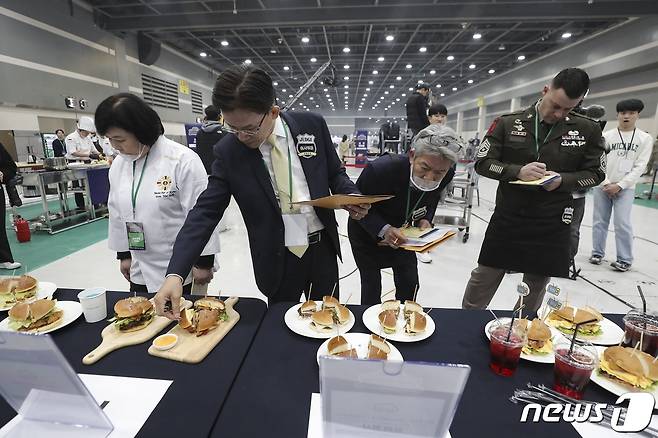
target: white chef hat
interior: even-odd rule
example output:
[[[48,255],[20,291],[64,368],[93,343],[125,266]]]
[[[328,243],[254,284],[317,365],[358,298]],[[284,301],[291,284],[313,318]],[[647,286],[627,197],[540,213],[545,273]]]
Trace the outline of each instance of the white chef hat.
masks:
[[[88,116],[83,116],[79,118],[78,125],[77,124],[78,129],[79,129],[91,132],[96,132],[96,129],[93,118]]]

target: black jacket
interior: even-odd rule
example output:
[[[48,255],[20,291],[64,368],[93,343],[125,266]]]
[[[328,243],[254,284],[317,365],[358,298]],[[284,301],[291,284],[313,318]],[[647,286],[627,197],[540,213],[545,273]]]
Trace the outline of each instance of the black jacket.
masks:
[[[429,125],[429,120],[427,114],[427,98],[416,91],[409,96],[406,102],[406,111],[408,128],[417,131],[421,130]]]
[[[227,134],[221,130],[221,125],[217,122],[212,122],[210,123],[205,123],[196,135],[196,151],[202,161],[208,175],[212,174],[212,164],[214,160],[213,147]]]
[[[17,172],[17,167],[15,162],[2,143],[0,143],[0,170],[3,174],[3,184],[7,185],[7,182],[14,178]]]
[[[53,140],[52,145],[54,156],[55,157],[64,157],[66,154],[66,149],[64,141],[57,138]]]
[[[422,214],[422,218],[417,216],[414,222],[425,219],[432,223],[441,192],[454,178],[454,168],[450,169],[441,182],[439,188],[431,192],[422,192],[413,188],[409,192],[410,182],[410,165],[408,156],[393,154],[385,154],[368,164],[361,174],[357,181],[357,188],[364,194],[394,194],[395,198],[373,204],[367,216],[358,222],[350,219],[348,225],[350,242],[355,243],[369,245],[376,249],[376,244],[380,239],[377,235],[386,224],[396,227],[400,227],[406,222],[407,196],[410,192],[409,209],[413,209],[420,197],[424,193],[422,199],[414,210]]]
[[[176,239],[167,273],[173,273],[185,277],[201,252],[229,204],[230,198],[234,197],[241,211],[247,230],[255,278],[259,289],[267,296],[273,296],[277,291],[283,276],[286,251],[284,243],[284,227],[279,204],[275,196],[271,180],[259,149],[252,149],[241,143],[235,135],[229,133],[214,148],[215,159],[207,188],[199,197],[195,206],[190,212]],[[298,151],[312,200],[335,193],[358,193],[356,186],[348,177],[335,151],[327,125],[321,116],[311,113],[286,112],[281,115],[288,126],[296,143],[299,134],[314,135],[315,151],[309,151],[307,145],[303,152],[307,157],[309,152],[316,152],[307,159]],[[316,208],[315,211],[339,256],[340,252],[336,220],[333,210]]]

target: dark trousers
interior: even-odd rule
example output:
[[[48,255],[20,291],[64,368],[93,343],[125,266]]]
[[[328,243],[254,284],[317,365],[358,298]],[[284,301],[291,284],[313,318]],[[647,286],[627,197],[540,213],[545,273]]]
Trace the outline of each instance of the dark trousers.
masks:
[[[130,283],[130,292],[147,293],[156,293],[157,291],[148,292],[146,285],[138,284],[131,282]],[[183,294],[186,295],[190,295],[191,291],[192,283],[188,283],[190,284],[183,286]]]
[[[570,243],[570,257],[572,261],[577,254],[579,245],[580,232],[580,228],[582,220],[584,215],[585,209],[586,197],[580,198],[573,198],[573,206],[574,210],[571,224],[570,225],[571,230]]]
[[[283,277],[277,292],[272,297],[268,297],[268,303],[287,301],[293,301],[298,302],[302,293],[307,294],[312,283],[311,300],[321,300],[323,295],[331,295],[334,286],[336,286],[334,297],[339,298],[337,255],[336,251],[327,233],[322,230],[321,241],[310,245],[302,257],[298,257],[286,249],[286,257]]]
[[[361,282],[361,305],[368,305],[377,304],[382,302],[382,296],[381,269],[390,267],[393,271],[394,282],[395,286],[395,295],[391,294],[384,297],[384,300],[393,299],[397,299],[402,301],[413,299],[415,291],[419,284],[416,253],[399,250],[395,251],[404,251],[387,264],[383,259],[380,264],[374,260],[382,258],[375,255],[370,251],[362,251],[353,244],[352,248],[355,261],[359,270]],[[382,251],[388,251],[387,247],[382,249]]]
[[[0,228],[1,226],[0,235],[0,263],[7,262],[14,262],[13,256],[11,250],[7,236],[6,223],[6,206],[5,204],[6,200],[5,195],[4,188],[0,183],[0,194],[1,192],[0,201],[1,206],[0,209]]]

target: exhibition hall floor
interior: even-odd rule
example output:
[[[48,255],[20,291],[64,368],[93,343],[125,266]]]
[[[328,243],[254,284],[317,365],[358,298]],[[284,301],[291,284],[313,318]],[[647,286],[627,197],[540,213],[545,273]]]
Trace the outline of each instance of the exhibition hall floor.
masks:
[[[635,261],[630,272],[624,273],[615,272],[608,265],[614,258],[614,231],[609,232],[607,262],[597,267],[587,263],[591,247],[592,200],[589,196],[581,231],[581,242],[577,260],[583,278],[576,280],[556,279],[570,302],[576,305],[592,305],[604,312],[626,313],[628,306],[595,286],[602,288],[635,307],[641,304],[636,286],[641,284],[650,308],[658,311],[658,210],[634,204],[632,217],[635,237],[634,243]],[[433,262],[429,264],[418,263],[421,287],[417,300],[426,307],[460,308],[463,293],[471,271],[475,266],[488,221],[493,211],[497,182],[483,178],[480,181],[480,207],[475,201],[469,241],[464,244],[460,236],[451,239],[432,251]],[[40,247],[38,251],[52,251],[48,256],[51,262],[31,271],[39,280],[54,282],[60,287],[77,288],[101,286],[111,290],[126,290],[128,285],[120,273],[115,254],[108,249],[106,240],[100,240],[74,252],[64,251],[57,245]],[[228,230],[221,233],[220,269],[209,287],[210,294],[232,295],[264,298],[255,285],[245,228],[236,205],[232,203],[227,212]],[[350,303],[358,303],[360,299],[359,280],[346,234],[347,213],[338,211],[338,222],[340,227],[343,262],[339,267],[341,276],[340,289],[341,301],[350,297]],[[521,274],[506,275],[491,305],[492,309],[508,309],[515,303],[516,285],[521,279]],[[57,241],[76,240],[76,229],[57,235]],[[392,275],[384,273],[382,291],[394,289]],[[349,169],[350,177],[357,178],[359,170]],[[10,235],[11,247],[16,247],[15,237]]]

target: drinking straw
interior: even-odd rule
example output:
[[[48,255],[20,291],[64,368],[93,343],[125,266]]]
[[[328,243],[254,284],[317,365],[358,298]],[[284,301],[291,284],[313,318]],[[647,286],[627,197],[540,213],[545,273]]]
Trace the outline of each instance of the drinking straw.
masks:
[[[646,313],[647,309],[647,307],[646,300],[641,287],[642,286],[638,285],[636,286],[641,298],[643,305],[643,312]],[[645,323],[646,325],[646,322]]]
[[[513,310],[512,317],[509,328],[507,338],[506,337],[506,342],[509,342],[513,328],[514,321],[516,317],[516,312],[521,310],[525,305],[521,305],[518,309]]]
[[[579,329],[581,325],[589,324],[590,323],[595,322],[598,320],[595,318],[589,320],[578,323],[575,325],[573,337],[572,336],[570,347],[568,354],[568,356],[571,356],[573,351],[574,346],[578,332],[578,328]]]

